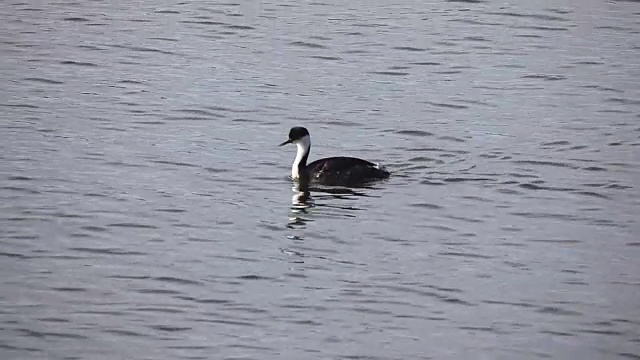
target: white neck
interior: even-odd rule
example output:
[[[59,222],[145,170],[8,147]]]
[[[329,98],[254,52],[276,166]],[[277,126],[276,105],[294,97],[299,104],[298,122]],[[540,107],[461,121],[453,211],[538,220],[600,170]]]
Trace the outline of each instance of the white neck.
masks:
[[[295,143],[297,147],[297,154],[291,169],[291,177],[294,179],[298,179],[300,176],[299,169],[299,165],[305,155],[309,152],[311,143],[310,141],[310,137],[307,135],[302,138],[296,141]]]

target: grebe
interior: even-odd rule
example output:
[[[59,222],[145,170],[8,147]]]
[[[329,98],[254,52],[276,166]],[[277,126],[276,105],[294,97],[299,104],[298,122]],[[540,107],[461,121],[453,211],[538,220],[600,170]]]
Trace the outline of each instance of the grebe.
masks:
[[[390,173],[377,164],[362,159],[351,157],[332,157],[317,160],[307,165],[307,161],[310,151],[311,144],[310,135],[307,129],[303,127],[294,127],[290,129],[288,140],[279,145],[281,146],[292,143],[297,146],[297,154],[291,169],[291,177],[296,180],[315,182],[324,185],[352,186],[364,184],[372,181],[389,177]]]

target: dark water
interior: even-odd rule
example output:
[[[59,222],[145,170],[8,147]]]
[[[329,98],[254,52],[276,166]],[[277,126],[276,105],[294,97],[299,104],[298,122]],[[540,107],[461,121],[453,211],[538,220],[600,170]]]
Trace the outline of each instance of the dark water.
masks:
[[[175,2],[160,1],[4,2],[0,3],[0,275],[0,359],[640,359],[640,149],[640,3],[633,1],[361,1]],[[295,149],[277,147],[294,124],[310,127],[314,143],[311,159],[343,153],[385,163],[395,174],[389,181],[351,192],[315,191],[306,206],[292,203],[292,184],[286,179]]]

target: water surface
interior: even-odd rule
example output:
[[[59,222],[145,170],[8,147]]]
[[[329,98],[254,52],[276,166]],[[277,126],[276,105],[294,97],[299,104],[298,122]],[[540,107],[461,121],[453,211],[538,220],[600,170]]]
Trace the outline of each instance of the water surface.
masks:
[[[640,357],[640,230],[639,221],[640,67],[639,2],[627,1],[494,2],[462,1],[357,1],[213,2],[3,2],[0,6],[0,109],[0,354],[3,359],[469,359],[636,359]],[[310,128],[314,146],[310,158],[346,154],[384,163],[395,175],[387,181],[362,189],[315,189],[302,205],[287,176],[295,150],[276,147],[295,124]]]

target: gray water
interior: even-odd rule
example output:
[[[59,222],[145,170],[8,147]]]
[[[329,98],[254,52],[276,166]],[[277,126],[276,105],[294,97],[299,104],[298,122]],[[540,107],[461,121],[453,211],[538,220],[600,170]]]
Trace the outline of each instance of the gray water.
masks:
[[[155,1],[1,2],[0,7],[0,159],[0,359],[640,359],[640,151],[640,2],[629,1],[562,0],[558,1],[290,1],[275,2]],[[295,124],[309,127],[314,145],[310,159],[346,153],[382,163],[395,174],[387,181],[359,189],[314,189],[309,200],[301,203],[288,176],[295,148],[277,146]]]

